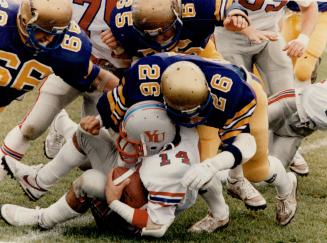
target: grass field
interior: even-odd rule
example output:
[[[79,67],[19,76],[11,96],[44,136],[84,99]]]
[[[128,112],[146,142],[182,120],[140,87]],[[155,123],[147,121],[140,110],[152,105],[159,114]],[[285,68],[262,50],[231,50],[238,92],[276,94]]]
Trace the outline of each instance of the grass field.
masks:
[[[268,206],[265,211],[254,212],[248,211],[241,202],[226,195],[226,200],[230,207],[230,226],[216,233],[199,235],[187,233],[187,229],[191,224],[205,216],[207,212],[204,202],[200,198],[195,206],[179,217],[166,234],[160,241],[165,242],[195,241],[208,242],[327,242],[327,144],[326,133],[318,132],[305,140],[303,145],[306,158],[310,166],[310,176],[303,178],[299,178],[298,211],[292,223],[285,227],[278,226],[275,222],[275,192],[273,187],[263,187],[259,188],[267,200]],[[0,241],[21,242],[114,242],[148,241],[117,234],[99,233],[96,228],[91,215],[88,213],[82,217],[58,226],[51,230],[43,231],[33,227],[26,227],[16,228],[8,225],[0,219]],[[81,173],[76,169],[72,172],[53,188],[50,193],[35,203],[29,201],[22,192],[17,183],[7,177],[5,181],[1,182],[0,191],[0,203],[12,203],[32,207],[38,206],[47,207],[64,193],[69,187],[71,182]],[[22,102],[14,102],[5,112],[0,115],[0,139],[2,140],[9,130],[19,122],[35,98],[35,92],[31,92]],[[28,164],[46,163],[47,159],[43,156],[42,144],[45,137],[43,136],[33,143],[23,161]],[[79,115],[80,99],[67,108],[74,120],[78,121]],[[327,59],[324,59],[320,67],[318,80],[327,78]]]

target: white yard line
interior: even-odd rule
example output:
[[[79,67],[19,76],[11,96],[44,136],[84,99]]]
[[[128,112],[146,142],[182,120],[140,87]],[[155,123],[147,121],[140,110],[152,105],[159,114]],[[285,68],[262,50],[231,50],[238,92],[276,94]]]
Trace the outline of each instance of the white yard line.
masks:
[[[70,224],[79,225],[84,225],[92,222],[93,218],[91,215],[86,215],[77,218],[66,223],[58,226],[53,229],[45,231],[31,231],[27,234],[23,236],[15,237],[9,239],[9,241],[0,241],[1,242],[15,242],[20,243],[33,242],[38,240],[39,241],[46,238],[51,239],[51,237],[56,237],[60,235],[62,235],[65,230],[65,226]]]

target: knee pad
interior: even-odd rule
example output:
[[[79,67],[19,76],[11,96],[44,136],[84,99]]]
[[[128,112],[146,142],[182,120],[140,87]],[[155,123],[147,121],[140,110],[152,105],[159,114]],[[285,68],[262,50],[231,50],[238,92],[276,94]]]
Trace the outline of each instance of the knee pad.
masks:
[[[105,199],[105,192],[106,176],[102,173],[99,171],[92,169],[85,172],[77,179],[73,182],[73,189],[76,197],[78,198],[82,197],[97,198],[103,200]]]
[[[297,59],[294,69],[296,79],[299,81],[304,81],[311,80],[311,77],[316,65],[318,58],[317,58],[306,51],[303,56]]]

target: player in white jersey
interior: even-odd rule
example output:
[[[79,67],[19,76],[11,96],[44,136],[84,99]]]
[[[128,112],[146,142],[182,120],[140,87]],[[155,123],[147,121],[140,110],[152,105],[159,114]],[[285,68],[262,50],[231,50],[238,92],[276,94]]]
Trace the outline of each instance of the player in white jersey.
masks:
[[[269,99],[269,126],[271,130],[271,137],[270,152],[282,161],[283,161],[285,167],[290,166],[291,169],[300,174],[308,174],[309,170],[303,163],[302,168],[293,167],[291,163],[294,156],[304,137],[309,135],[316,130],[327,130],[327,82],[308,85],[303,90],[299,89],[294,89],[282,91]]]
[[[294,86],[293,82],[294,78],[291,59],[287,56],[294,57],[298,57],[302,55],[308,43],[310,35],[314,29],[318,13],[316,3],[310,0],[298,1],[303,15],[302,31],[298,38],[285,44],[282,37],[278,33],[278,24],[287,1],[257,0],[237,0],[238,3],[247,9],[251,25],[248,29],[243,32],[248,36],[237,33],[230,32],[221,28],[217,29],[215,35],[218,50],[223,56],[227,60],[235,64],[245,66],[248,70],[252,70],[255,64],[267,87],[265,88],[269,96],[279,91],[290,88]]]
[[[106,64],[118,68],[128,68],[130,65],[130,59],[116,58],[115,53],[102,42],[101,37],[101,33],[109,28],[109,22],[111,11],[116,5],[116,1],[100,0],[85,1],[81,0],[72,0],[73,6],[73,18],[89,36],[93,47],[92,52],[93,56],[98,60],[103,60],[110,63]]]
[[[172,124],[166,113],[162,103],[150,101],[138,103],[130,108],[126,113],[119,138],[116,143],[121,159],[120,161],[112,140],[106,140],[101,136],[93,136],[80,129],[76,137],[76,142],[80,152],[76,151],[72,153],[66,150],[66,160],[61,163],[70,162],[73,156],[76,161],[83,162],[83,158],[90,158],[93,169],[87,171],[74,182],[68,193],[48,208],[42,209],[30,209],[10,204],[2,205],[1,210],[1,215],[5,221],[12,225],[18,226],[25,225],[39,225],[44,228],[51,228],[56,224],[77,216],[86,211],[90,205],[90,197],[108,201],[110,207],[130,223],[135,222],[142,228],[142,234],[158,237],[163,235],[175,218],[175,213],[184,210],[194,204],[198,191],[190,191],[181,184],[182,177],[193,165],[200,162],[198,147],[198,136],[195,129],[179,128]],[[142,213],[119,202],[117,197],[112,197],[110,187],[107,189],[107,197],[105,194],[107,174],[112,168],[118,165],[124,165],[121,160],[133,166],[139,159],[138,155],[143,157],[141,167],[139,171],[141,179],[149,193],[147,208]],[[215,191],[214,209],[211,213],[221,217],[220,227],[226,225],[229,221],[229,210],[224,201],[220,182],[215,178],[206,186],[204,194],[210,191]],[[5,159],[12,162],[8,164],[12,171],[21,169],[10,157]],[[141,214],[145,213],[150,220],[144,222],[144,218],[136,218]],[[153,230],[147,228],[149,222],[157,227]],[[81,128],[87,129],[84,123]],[[128,185],[124,181],[123,186]],[[25,182],[29,183],[28,178]]]

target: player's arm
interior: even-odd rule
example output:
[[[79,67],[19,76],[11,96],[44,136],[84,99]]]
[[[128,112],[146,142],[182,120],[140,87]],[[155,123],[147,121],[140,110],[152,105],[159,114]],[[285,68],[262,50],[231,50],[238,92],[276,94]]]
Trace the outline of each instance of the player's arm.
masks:
[[[240,5],[232,0],[216,0],[215,13],[214,12],[216,19],[220,24],[223,20],[223,24],[226,29],[230,31],[240,31],[244,29],[250,25],[250,22],[247,15],[247,11]]]
[[[124,59],[129,57],[125,51],[125,50],[118,41],[117,41],[110,28],[108,28],[108,29],[101,33],[101,39],[104,44],[107,45],[108,48],[112,50],[112,55],[116,58],[120,58]]]
[[[95,75],[96,65],[91,61],[89,61],[88,75],[87,75],[86,79],[93,79],[91,86],[92,87],[97,90],[101,92],[103,91],[106,92],[110,91],[117,86],[118,86],[119,82],[119,78],[109,71],[99,68],[99,72],[98,70],[96,77]]]
[[[318,9],[317,2],[315,1],[308,0],[306,1],[297,1],[300,7],[302,16],[302,30],[300,35],[295,39],[291,41],[285,46],[283,50],[287,51],[287,55],[291,57],[299,57],[303,55],[304,51],[307,46],[309,42],[309,38],[315,27],[317,22],[318,16]]]
[[[111,170],[107,177],[106,190],[106,199],[109,206],[112,210],[118,214],[123,218],[130,224],[142,230],[142,235],[150,236],[155,237],[162,237],[165,233],[170,225],[162,225],[156,224],[152,222],[147,212],[147,210],[143,209],[139,209],[133,208],[126,204],[120,201],[121,196],[124,189],[130,182],[130,179],[127,179],[118,185],[114,185],[112,177],[113,173],[113,170]]]
[[[243,34],[248,38],[251,43],[259,44],[264,41],[274,41],[278,40],[279,37],[277,32],[271,31],[264,31],[258,30],[251,26],[248,27],[243,30],[239,32]]]
[[[213,157],[206,160],[199,164],[197,164],[189,171],[185,175],[182,181],[183,185],[195,189],[199,189],[211,179],[218,171],[234,168],[237,166],[246,162],[253,157],[256,151],[256,145],[255,138],[250,134],[249,123],[252,115],[256,106],[256,101],[254,99],[236,113],[234,117],[228,120],[220,131],[220,137],[224,145],[222,149],[222,152]]]

